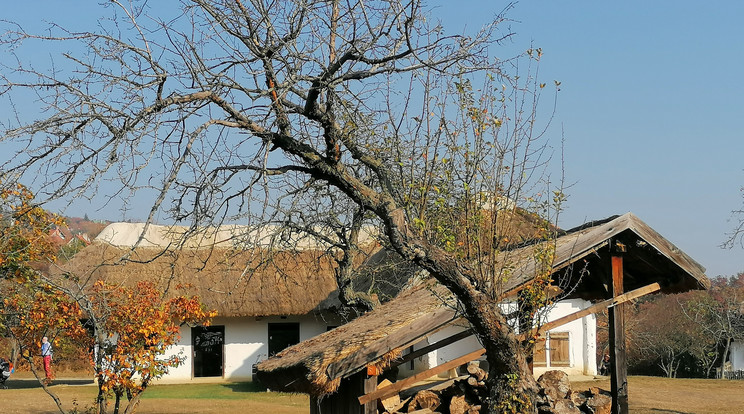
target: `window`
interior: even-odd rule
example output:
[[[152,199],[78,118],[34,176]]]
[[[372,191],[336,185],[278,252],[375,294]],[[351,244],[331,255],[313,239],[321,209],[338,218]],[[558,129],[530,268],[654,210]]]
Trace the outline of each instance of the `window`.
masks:
[[[299,323],[268,323],[268,352],[269,356],[273,356],[282,350],[292,345],[299,343],[300,331]]]
[[[539,338],[534,347],[533,361],[533,365],[537,367],[570,367],[569,340],[569,332],[549,332],[546,338]]]

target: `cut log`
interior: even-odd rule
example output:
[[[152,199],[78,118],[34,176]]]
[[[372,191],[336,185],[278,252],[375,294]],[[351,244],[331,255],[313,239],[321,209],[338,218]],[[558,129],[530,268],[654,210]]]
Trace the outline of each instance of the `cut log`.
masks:
[[[403,407],[404,407],[411,401],[413,397],[408,397],[400,402],[400,403],[391,410],[388,411],[391,413],[395,413],[402,412]]]
[[[383,399],[378,399],[378,409],[388,412],[392,413],[396,411],[395,409],[400,403],[400,396],[397,394]],[[378,389],[392,385],[392,382],[386,379],[378,383]]]
[[[455,396],[451,399],[449,408],[450,410],[450,414],[466,414],[471,407],[472,406],[465,401],[465,396]]]
[[[611,396],[599,394],[592,396],[588,398],[584,404],[592,413],[597,414],[610,414],[612,407],[612,400]]]
[[[571,392],[568,376],[564,371],[552,370],[544,373],[537,381],[537,382],[541,389],[540,394],[545,397],[545,401],[543,401],[552,407],[557,401],[565,399]]]
[[[408,406],[408,412],[410,413],[416,410],[421,409],[429,409],[433,410],[437,408],[441,403],[439,396],[435,393],[427,390],[423,390],[415,394]]]
[[[479,363],[479,361],[472,361],[467,364],[467,368],[466,369],[468,373],[472,375],[476,374],[476,372],[480,370]]]
[[[552,409],[555,414],[582,414],[581,410],[570,400],[566,399],[558,401]]]
[[[480,365],[479,361],[471,361],[467,366],[467,371],[469,374],[477,379],[477,381],[484,381],[487,377],[487,372],[478,365]]]

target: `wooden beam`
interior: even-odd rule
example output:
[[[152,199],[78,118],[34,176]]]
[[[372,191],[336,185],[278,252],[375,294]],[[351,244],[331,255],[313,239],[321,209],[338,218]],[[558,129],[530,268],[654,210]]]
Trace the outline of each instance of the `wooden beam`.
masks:
[[[473,335],[473,331],[469,329],[466,330],[441,340],[403,356],[399,359],[392,362],[390,367],[398,366],[430,352],[436,350]]]
[[[628,393],[626,347],[624,328],[625,304],[619,304],[609,309],[609,315],[610,353],[612,373],[611,379],[612,407],[611,414],[628,414]],[[611,260],[612,284],[612,292],[613,296],[618,296],[623,294],[623,281],[624,277],[623,264],[623,259],[621,253],[613,253]],[[624,246],[620,245],[621,251],[623,251]]]
[[[485,353],[485,349],[480,349],[458,358],[424,371],[395,383],[359,397],[359,403],[364,404],[381,398],[385,398],[393,395],[403,390],[413,387],[415,383],[419,382],[423,379],[433,376],[478,358]]]
[[[551,329],[558,327],[591,314],[601,311],[637,298],[661,290],[659,283],[652,283],[652,284],[636,289],[632,291],[598,303],[584,309],[565,316],[550,322],[541,325],[537,332],[532,331],[530,334],[535,334],[540,335]],[[519,336],[521,340],[525,340],[528,334],[523,334]]]

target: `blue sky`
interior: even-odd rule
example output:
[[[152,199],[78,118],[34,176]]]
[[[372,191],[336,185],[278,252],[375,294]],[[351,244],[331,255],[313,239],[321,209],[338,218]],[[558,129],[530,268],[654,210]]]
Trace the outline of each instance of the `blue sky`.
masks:
[[[740,121],[744,120],[744,24],[744,1],[699,2],[695,1],[533,1],[518,2],[508,14],[514,36],[504,48],[494,50],[507,56],[533,45],[544,51],[539,74],[546,82],[561,81],[557,112],[550,131],[557,140],[565,136],[565,169],[569,199],[560,224],[569,228],[586,221],[631,211],[707,268],[709,276],[730,275],[744,270],[744,249],[723,250],[719,247],[732,227],[730,212],[743,204],[740,189],[744,183],[744,138]],[[88,7],[90,1],[36,1],[32,10],[22,1],[5,4],[2,18],[27,22],[53,19],[67,24],[92,20],[99,7]],[[505,6],[505,2],[468,0],[446,1],[430,2],[435,17],[442,19],[446,29],[459,32],[466,26],[474,31]]]
[[[508,13],[515,36],[507,47],[517,50],[526,49],[532,43],[544,51],[539,73],[546,81],[561,80],[557,114],[550,131],[556,138],[565,135],[565,168],[569,198],[561,222],[562,227],[571,227],[585,221],[631,211],[707,268],[708,276],[735,274],[744,270],[744,249],[724,250],[719,247],[732,227],[730,212],[742,204],[740,189],[744,184],[744,82],[741,78],[744,73],[744,2],[648,1],[601,2],[593,1],[521,1]],[[503,8],[503,3],[469,0],[462,0],[436,8],[447,27],[478,26]]]

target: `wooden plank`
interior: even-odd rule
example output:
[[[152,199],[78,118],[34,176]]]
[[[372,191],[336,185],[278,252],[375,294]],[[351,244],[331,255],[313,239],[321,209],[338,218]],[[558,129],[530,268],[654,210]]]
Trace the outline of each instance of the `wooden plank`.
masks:
[[[410,388],[416,383],[423,379],[427,378],[456,367],[462,364],[478,358],[485,353],[485,349],[480,349],[453,360],[424,371],[395,383],[391,385],[377,390],[359,397],[359,403],[362,404],[382,398],[388,397],[406,389]]]
[[[338,363],[331,364],[327,369],[328,377],[332,379],[343,377],[358,371],[373,363],[391,350],[408,346],[419,340],[426,335],[441,329],[456,319],[454,310],[447,307],[443,307],[416,320],[402,328],[383,338],[366,346],[352,357],[344,359]]]
[[[533,335],[536,334],[540,335],[552,329],[566,324],[583,317],[626,302],[657,291],[661,289],[659,283],[653,283],[632,291],[598,303],[579,311],[570,314],[550,322],[543,324],[536,333],[534,331],[529,334]],[[528,334],[521,334],[519,340],[525,340]]]
[[[611,380],[611,392],[613,401],[612,406],[612,414],[628,414],[628,392],[627,371],[626,348],[624,329],[625,304],[619,304],[609,309],[609,314],[610,352],[612,373]],[[623,264],[623,259],[621,255],[613,255],[611,258],[611,267],[613,292],[613,296],[623,295],[623,281],[624,277]]]
[[[376,391],[378,382],[378,378],[375,374],[375,376],[365,376],[362,381],[363,381],[363,387],[362,394],[367,394]],[[378,413],[376,401],[370,401],[363,405],[363,414],[376,414]],[[353,402],[350,402],[350,413],[355,408]]]
[[[569,266],[586,257],[597,252],[600,249],[608,245],[608,241],[603,241],[597,244],[590,239],[590,243],[582,243],[579,249],[576,242],[584,240],[579,236],[575,236],[570,235],[563,236],[556,241],[557,247],[556,253],[560,250],[561,255],[556,254],[556,260],[551,271],[552,274],[562,270]],[[498,297],[498,301],[514,297],[523,289],[534,283],[536,279],[527,279],[504,292]],[[531,255],[521,260],[529,261],[524,265],[518,260],[516,267],[524,266],[520,272],[525,278],[535,274],[536,270],[536,265]]]
[[[673,244],[633,214],[629,213],[630,217],[629,227],[645,241],[651,245],[658,251],[681,268],[691,276],[697,280],[699,287],[706,289],[710,287],[710,282],[706,277],[704,273],[706,269],[704,267],[682,251]]]
[[[391,367],[398,366],[433,351],[473,335],[473,331],[469,329],[448,337],[410,353],[391,363]]]

